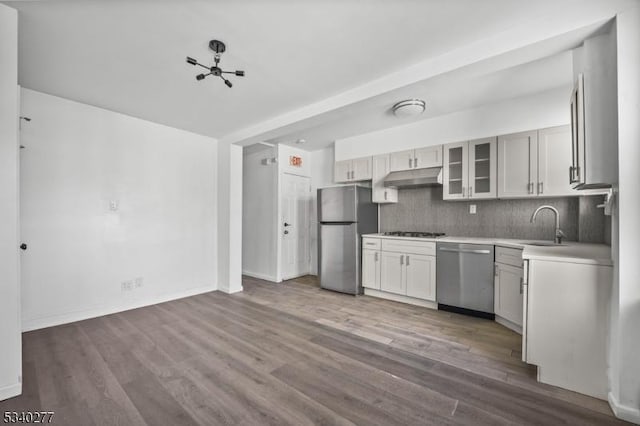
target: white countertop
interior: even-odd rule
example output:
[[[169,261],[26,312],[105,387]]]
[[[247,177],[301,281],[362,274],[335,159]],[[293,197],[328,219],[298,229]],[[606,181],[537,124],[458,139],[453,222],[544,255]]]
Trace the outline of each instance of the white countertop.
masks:
[[[570,263],[578,263],[610,266],[613,264],[611,258],[611,247],[604,244],[583,243],[568,241],[559,246],[554,245],[546,246],[537,246],[531,244],[538,243],[550,243],[550,241],[512,239],[481,237],[462,237],[450,236],[435,238],[425,238],[392,236],[388,236],[378,233],[374,234],[366,234],[362,237],[389,239],[397,239],[419,241],[476,244],[484,244],[493,245],[510,248],[523,249],[523,259],[540,260]]]

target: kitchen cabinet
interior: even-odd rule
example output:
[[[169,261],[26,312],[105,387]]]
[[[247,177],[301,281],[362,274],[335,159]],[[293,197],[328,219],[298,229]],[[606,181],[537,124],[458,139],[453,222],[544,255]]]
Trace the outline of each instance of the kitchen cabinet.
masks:
[[[381,269],[380,290],[391,293],[406,295],[405,267],[404,262],[405,255],[400,253],[381,251],[381,257],[380,267]]]
[[[535,196],[535,185],[537,181],[537,169],[538,165],[537,144],[538,135],[536,131],[530,131],[521,133],[499,136],[498,139],[498,198],[508,198],[512,197],[523,198]]]
[[[607,342],[609,318],[609,306],[613,274],[611,266],[597,263],[577,263],[573,260],[528,258],[525,249],[524,278],[524,304],[522,349],[523,361],[537,366],[538,381],[606,400],[608,391],[607,368]]]
[[[571,126],[559,126],[540,130],[500,136],[498,138],[498,198],[520,198],[564,196],[579,195],[576,191],[571,188],[566,177],[571,163]]]
[[[381,272],[380,289],[387,292],[430,301],[435,301],[436,291],[436,267],[435,242],[395,239],[383,239],[381,247]]]
[[[366,180],[372,180],[372,157],[363,157],[349,160],[336,161],[334,165],[334,178],[335,182],[350,182]]]
[[[497,190],[496,137],[491,137],[472,141],[449,144],[444,147],[443,188],[443,199],[447,200],[466,199],[487,199],[496,198]]]
[[[384,180],[390,171],[389,163],[390,161],[390,154],[374,156],[372,162],[372,201],[375,203],[398,203],[398,192],[397,188],[384,187]]]
[[[403,151],[392,153],[390,155],[390,172],[415,169],[437,167],[441,167],[443,162],[442,153],[442,145],[434,146]]]
[[[516,332],[521,333],[523,309],[523,298],[522,294],[523,288],[523,269],[516,267],[495,262],[495,269],[494,292],[494,309],[497,321]],[[500,321],[502,319],[507,321]]]
[[[381,272],[380,263],[380,250],[368,249],[363,249],[362,262],[362,283],[363,287],[375,289],[380,289],[380,270]]]
[[[570,182],[573,188],[580,189],[603,188],[608,187],[618,182],[618,107],[617,84],[617,44],[615,32],[610,26],[608,31],[585,40],[583,46],[573,50],[574,88],[571,99],[572,148],[572,159],[568,173]]]
[[[540,196],[557,196],[580,195],[578,191],[572,188],[568,178],[568,170],[571,165],[571,127],[567,125],[538,130],[538,161],[537,194]]]
[[[406,296],[435,301],[436,285],[436,258],[433,256],[407,254],[405,260]]]

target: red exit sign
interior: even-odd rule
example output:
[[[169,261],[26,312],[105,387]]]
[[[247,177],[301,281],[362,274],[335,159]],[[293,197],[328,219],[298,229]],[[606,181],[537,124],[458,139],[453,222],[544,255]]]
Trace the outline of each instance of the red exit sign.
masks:
[[[289,158],[289,162],[290,166],[299,167],[303,166],[302,165],[302,157],[298,156],[290,156]]]

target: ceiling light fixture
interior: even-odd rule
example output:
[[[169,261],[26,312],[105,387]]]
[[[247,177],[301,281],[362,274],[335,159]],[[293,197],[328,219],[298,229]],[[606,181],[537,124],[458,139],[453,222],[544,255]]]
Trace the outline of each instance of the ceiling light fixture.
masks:
[[[304,139],[297,139],[295,143],[298,144],[302,144],[306,143],[306,140]]]
[[[217,76],[223,79],[226,85],[230,88],[234,85],[221,74],[233,74],[240,77],[245,76],[245,72],[241,70],[231,71],[224,71],[220,68],[218,66],[221,54],[225,52],[226,48],[225,44],[218,40],[211,40],[209,43],[209,47],[214,53],[215,51],[214,58],[215,64],[210,67],[200,64],[196,59],[189,57],[185,58],[187,63],[194,66],[199,66],[208,70],[209,72],[205,74],[198,74],[195,78],[199,81],[203,80],[210,75]]]
[[[413,117],[417,116],[421,114],[425,111],[425,101],[417,99],[409,99],[397,103],[391,108],[395,116],[400,118]]]

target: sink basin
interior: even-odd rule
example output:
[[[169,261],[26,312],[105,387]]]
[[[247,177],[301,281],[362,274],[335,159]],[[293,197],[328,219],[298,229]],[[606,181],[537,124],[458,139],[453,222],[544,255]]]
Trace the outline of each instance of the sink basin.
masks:
[[[550,246],[548,247],[555,246],[566,246],[566,244],[556,244],[553,242],[524,242],[524,244],[532,246]]]

